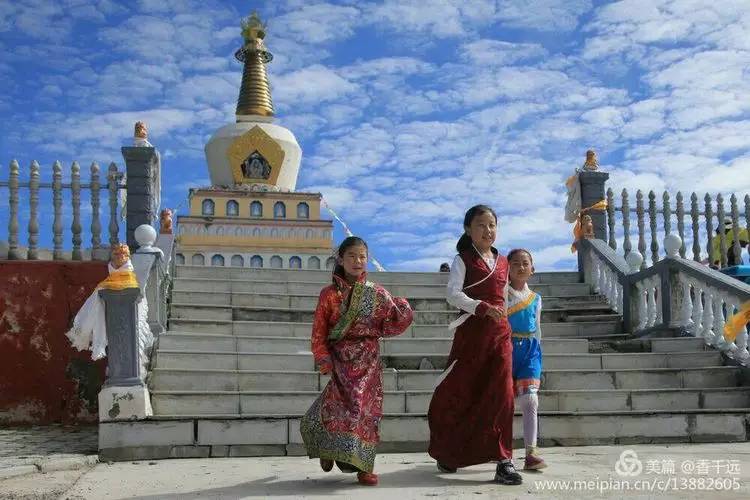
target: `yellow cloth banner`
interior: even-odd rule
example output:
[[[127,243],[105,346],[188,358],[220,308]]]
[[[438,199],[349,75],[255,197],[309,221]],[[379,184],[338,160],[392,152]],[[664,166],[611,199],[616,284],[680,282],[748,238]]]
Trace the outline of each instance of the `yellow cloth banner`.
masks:
[[[737,313],[729,317],[724,327],[724,337],[729,342],[734,342],[738,334],[744,329],[746,324],[750,323],[750,300],[742,305]]]
[[[582,222],[582,217],[586,212],[594,210],[602,211],[607,209],[607,201],[603,199],[591,206],[583,209],[579,212],[578,217],[573,229],[574,240],[571,246],[571,252],[575,253],[577,250],[575,243],[576,242],[583,237]]]
[[[121,290],[131,288],[137,288],[139,287],[135,273],[130,270],[119,270],[113,272],[105,279],[98,284],[98,288],[113,290]]]

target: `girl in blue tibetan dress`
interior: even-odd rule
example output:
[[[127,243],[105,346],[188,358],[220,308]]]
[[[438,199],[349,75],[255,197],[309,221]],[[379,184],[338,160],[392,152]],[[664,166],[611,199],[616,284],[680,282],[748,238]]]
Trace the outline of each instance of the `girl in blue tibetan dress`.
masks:
[[[536,470],[546,467],[546,462],[537,454],[537,425],[538,393],[540,385],[542,363],[541,338],[541,315],[542,301],[540,295],[531,291],[528,286],[528,281],[534,271],[532,256],[526,249],[514,249],[508,255],[509,266],[508,317],[512,332],[512,373],[515,392],[523,417],[523,426],[525,449],[526,449],[524,470]]]

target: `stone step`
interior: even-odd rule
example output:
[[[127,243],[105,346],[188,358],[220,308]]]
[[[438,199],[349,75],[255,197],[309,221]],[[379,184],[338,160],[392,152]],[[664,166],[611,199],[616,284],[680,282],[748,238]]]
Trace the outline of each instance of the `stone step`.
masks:
[[[236,352],[169,350],[160,348],[157,352],[155,365],[159,368],[185,369],[189,368],[229,370],[281,370],[306,371],[314,369],[314,362],[311,354],[254,352]],[[703,352],[671,353],[624,353],[602,354],[543,354],[543,368],[554,369],[606,370],[632,368],[648,369],[657,368],[678,368],[720,366],[722,354],[718,351],[705,351]],[[387,354],[381,354],[381,360],[384,366],[402,370],[418,369],[423,359],[427,359],[436,369],[445,369],[447,362],[447,354],[414,353],[410,354]]]
[[[542,389],[549,390],[599,389],[603,390],[626,389],[690,388],[694,389],[742,386],[742,371],[739,367],[715,366],[707,367],[636,369],[634,368],[598,370],[569,369],[562,370],[545,368],[542,373]],[[320,391],[330,378],[315,371],[295,371],[277,368],[269,370],[240,370],[232,368],[221,370],[208,370],[191,367],[184,369],[169,369],[159,366],[151,373],[150,386],[162,391],[177,390],[228,391]],[[382,371],[383,386],[385,390],[432,390],[442,370],[396,370],[387,368]]]
[[[274,281],[278,282],[305,281],[321,283],[331,283],[331,271],[268,269],[178,265],[175,269],[175,277],[182,278],[241,279],[248,281]],[[383,284],[400,284],[404,283],[423,284],[447,284],[449,273],[423,272],[368,272],[368,279]],[[579,274],[575,272],[540,272],[531,277],[530,284],[543,283],[575,283],[579,281]]]
[[[312,322],[243,321],[221,320],[199,320],[175,318],[169,320],[170,331],[189,333],[199,333],[208,335],[223,334],[292,337],[290,336],[310,338],[312,327]],[[583,338],[609,336],[622,333],[622,324],[619,318],[617,320],[594,322],[578,322],[542,323],[543,338]],[[446,324],[440,325],[411,325],[400,337],[445,337],[452,338],[453,334]]]
[[[102,422],[99,426],[100,460],[140,460],[166,458],[305,455],[298,426],[301,419],[282,416],[277,418],[259,417],[225,418],[162,416],[145,421],[129,422]],[[699,442],[744,442],[750,438],[750,418],[747,410],[727,409],[714,410],[586,412],[540,412],[539,442],[541,446],[614,445],[645,443]],[[429,438],[429,429],[425,415],[389,414],[383,417],[380,426],[381,442],[378,447],[379,453],[398,452],[425,452]],[[522,428],[521,418],[514,417],[513,433],[517,445],[521,446]]]
[[[311,295],[317,297],[323,287],[330,282],[287,281],[251,281],[236,279],[179,278],[174,279],[174,291],[181,292],[260,293],[282,295]],[[383,286],[391,293],[397,296],[445,299],[446,284],[400,284],[390,283]],[[553,296],[559,297],[572,296],[584,296],[593,294],[589,284],[572,282],[570,283],[544,284],[532,284],[533,290],[544,297]]]
[[[318,304],[318,295],[295,295],[260,293],[223,292],[201,291],[174,291],[172,295],[172,302],[178,304],[195,304],[233,306],[261,308],[314,309]],[[581,295],[577,296],[547,297],[543,299],[544,309],[551,308],[585,308],[592,305],[599,306],[605,306],[605,300],[603,296],[595,295]],[[413,310],[428,311],[458,311],[458,309],[448,304],[444,297],[435,298],[409,297],[407,298]]]
[[[169,332],[160,336],[158,342],[158,349],[175,350],[196,350],[230,352],[256,352],[293,353],[308,352],[310,348],[310,339],[303,337],[266,337],[223,335],[179,334]],[[452,342],[451,338],[409,338],[396,337],[381,340],[381,353],[385,354],[390,353],[396,354],[419,353],[447,354],[450,350]],[[545,339],[542,342],[544,352],[550,354],[588,353],[588,341],[584,339]]]
[[[610,313],[608,314],[569,314],[565,316],[564,321],[579,322],[593,322],[612,321],[616,321],[621,319],[621,315],[616,313]]]
[[[750,386],[712,389],[685,389],[565,390],[540,390],[539,395],[539,412],[627,411],[713,409],[724,408],[746,409],[750,413]],[[168,415],[185,415],[192,416],[206,414],[245,415],[260,416],[273,415],[302,416],[318,396],[319,391],[273,391],[251,392],[225,391],[156,391],[151,394],[155,414]],[[427,414],[433,391],[385,391],[383,402],[383,412],[389,414]]]
[[[171,303],[171,318],[184,319],[223,320],[289,322],[312,322],[315,309],[300,309],[261,307],[227,306],[199,304],[189,304]],[[543,322],[578,321],[610,321],[618,319],[619,315],[610,313],[611,309],[607,304],[593,303],[576,307],[554,308],[544,308],[541,314]],[[447,324],[457,318],[459,312],[446,310],[440,311],[423,311],[415,310],[414,315],[414,323],[418,325],[438,325]]]
[[[667,338],[636,338],[629,336],[610,336],[609,338],[605,337],[595,337],[590,339],[589,348],[589,352],[594,353],[614,353],[618,352],[623,353],[648,352],[694,352],[710,350],[702,338],[689,337]]]

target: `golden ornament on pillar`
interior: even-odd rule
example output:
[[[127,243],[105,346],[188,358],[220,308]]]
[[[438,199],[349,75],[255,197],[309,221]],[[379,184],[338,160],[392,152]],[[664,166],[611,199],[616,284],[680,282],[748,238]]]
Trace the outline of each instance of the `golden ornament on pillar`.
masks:
[[[173,234],[173,218],[172,220],[173,213],[171,209],[167,208],[160,211],[160,234]]]
[[[583,236],[583,238],[590,239],[594,239],[595,236],[592,217],[587,214],[582,216],[581,221],[581,225]]]
[[[587,171],[593,171],[598,170],[599,166],[597,156],[595,150],[588,150],[586,153],[586,159],[584,164],[583,169]]]
[[[124,265],[130,258],[130,251],[128,245],[123,243],[119,243],[112,247],[110,260],[114,268],[118,269]]]

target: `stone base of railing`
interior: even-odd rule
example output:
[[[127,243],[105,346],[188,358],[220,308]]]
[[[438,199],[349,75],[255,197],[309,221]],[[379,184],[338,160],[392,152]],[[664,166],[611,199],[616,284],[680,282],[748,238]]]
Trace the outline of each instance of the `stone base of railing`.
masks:
[[[99,409],[99,418],[100,422],[110,421],[141,420],[153,415],[149,391],[145,385],[139,385],[137,386],[108,386],[103,388],[98,397]]]

